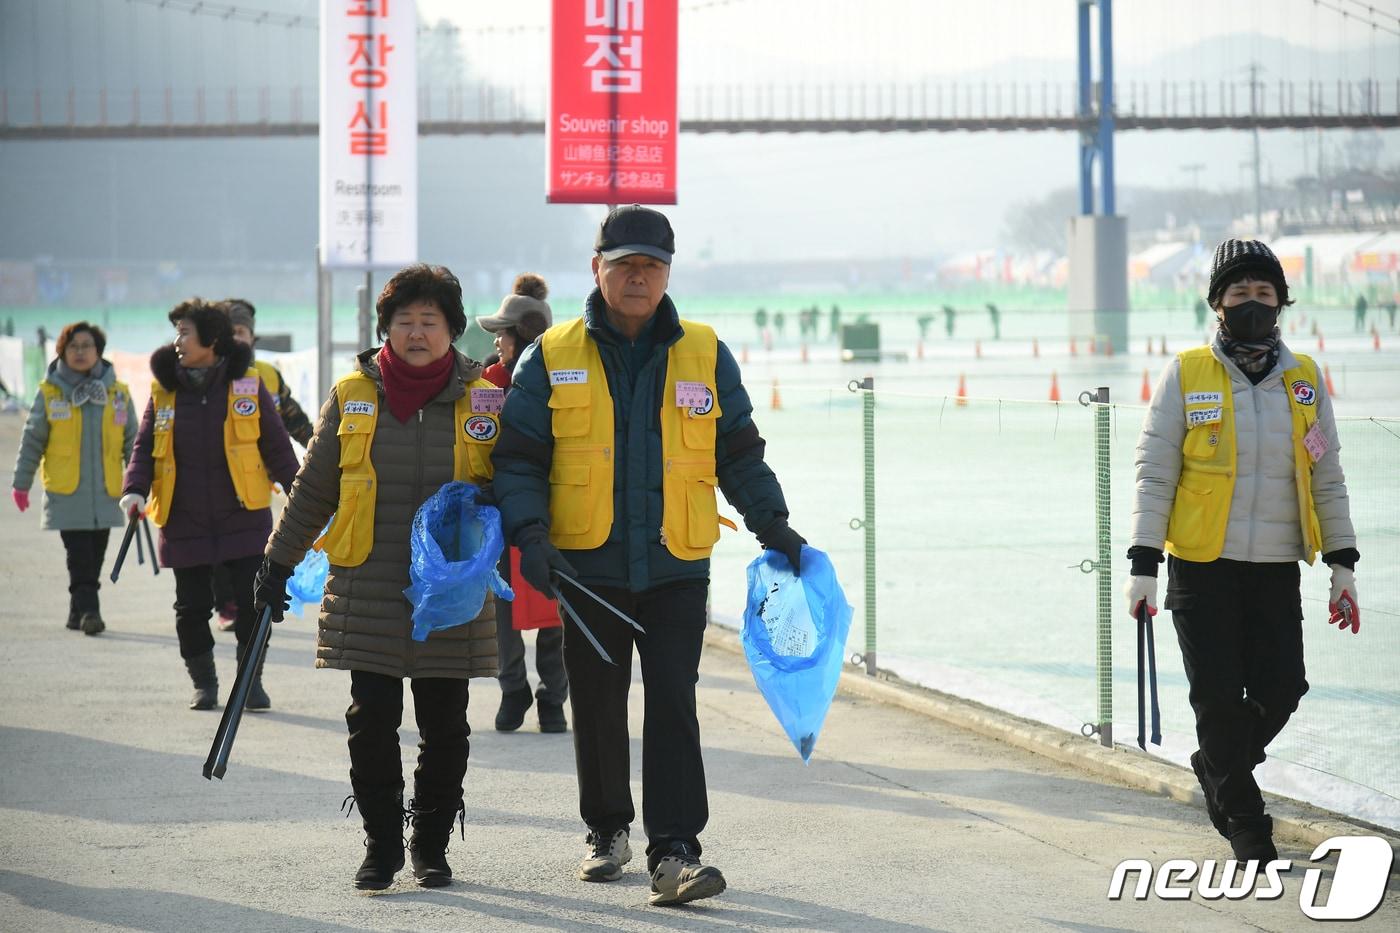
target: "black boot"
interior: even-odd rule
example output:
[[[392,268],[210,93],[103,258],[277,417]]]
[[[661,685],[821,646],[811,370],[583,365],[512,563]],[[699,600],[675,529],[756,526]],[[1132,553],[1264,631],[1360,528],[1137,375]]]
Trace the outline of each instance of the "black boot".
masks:
[[[568,726],[563,704],[554,703],[541,698],[538,703],[538,719],[541,733],[562,733],[567,731]]]
[[[1272,838],[1272,819],[1266,815],[1239,818],[1229,817],[1227,835],[1236,859],[1240,861],[1257,860],[1261,867],[1279,857]]]
[[[354,785],[355,793],[346,798],[342,805],[349,817],[349,810],[359,807],[366,836],[365,842],[366,854],[354,878],[354,887],[363,890],[382,890],[392,885],[395,874],[404,866],[404,843],[402,833],[405,823],[405,812],[402,805],[402,786],[391,788],[377,788]]]
[[[67,620],[66,628],[70,630],[80,630],[81,626],[80,618],[81,614],[77,609],[70,609]]]
[[[218,684],[213,649],[193,658],[185,659],[185,664],[194,686],[194,693],[189,705],[191,710],[211,710],[218,704]]]
[[[525,714],[533,703],[534,698],[528,686],[503,693],[501,703],[495,719],[495,730],[505,732],[514,731],[520,728],[523,723]]]
[[[80,627],[84,634],[92,636],[99,634],[106,629],[105,624],[101,617],[99,612],[95,611],[83,612],[80,618]]]
[[[264,712],[270,709],[271,702],[262,684],[263,665],[266,657],[265,651],[253,675],[245,705],[246,710],[256,712]],[[245,652],[245,645],[239,643],[236,650],[238,660],[241,664]]]
[[[446,859],[453,821],[458,821],[464,839],[464,808],[460,798],[453,800],[416,797],[410,803],[410,817],[413,829],[409,844],[410,853],[414,874],[421,887],[441,887],[451,884],[452,872]]]

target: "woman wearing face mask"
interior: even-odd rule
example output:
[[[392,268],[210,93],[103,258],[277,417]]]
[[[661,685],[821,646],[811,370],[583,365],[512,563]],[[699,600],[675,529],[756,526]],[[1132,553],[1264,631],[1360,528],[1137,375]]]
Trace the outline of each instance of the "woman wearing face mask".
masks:
[[[121,510],[129,515],[147,513],[159,530],[158,550],[162,565],[172,569],[175,583],[176,630],[180,651],[195,690],[188,708],[207,711],[217,706],[218,686],[210,621],[215,609],[211,579],[216,566],[222,564],[228,571],[238,607],[235,630],[240,658],[254,632],[253,583],[272,524],[270,492],[273,480],[288,490],[299,466],[272,395],[252,365],[252,350],[234,339],[232,324],[223,307],[195,298],[179,303],[167,316],[176,329],[174,341],[157,349],[149,360],[154,381],[124,480]],[[247,710],[266,710],[271,708],[258,668],[248,696]]]
[[[453,876],[446,858],[449,838],[461,812],[470,733],[466,716],[469,678],[496,676],[495,608],[489,598],[476,618],[431,633],[425,642],[412,640],[412,606],[403,593],[410,583],[411,527],[419,507],[446,483],[456,480],[482,485],[491,478],[490,453],[499,432],[500,389],[481,378],[482,366],[452,348],[467,326],[458,279],[446,267],[418,264],[399,271],[385,285],[377,301],[378,335],[385,345],[360,352],[353,373],[337,381],[322,409],[304,464],[269,543],[257,586],[257,607],[270,606],[279,622],[286,602],[286,582],[313,542],[327,554],[330,568],[320,609],[316,667],[349,671],[351,703],[346,713],[352,795],[364,823],[366,853],[354,877],[355,888],[386,889],[404,864],[404,784],[399,737],[405,680],[410,681],[420,741],[409,814],[412,869],[419,886],[448,886]]]
[[[528,708],[536,702],[540,732],[560,733],[568,730],[564,706],[568,697],[568,679],[564,668],[562,644],[563,631],[556,604],[512,572],[512,564],[518,566],[518,549],[510,548],[502,560],[500,570],[515,592],[514,602],[496,598],[496,610],[500,673],[497,677],[503,694],[495,720],[496,731],[513,731],[521,727]],[[511,292],[494,315],[478,318],[477,324],[495,336],[495,345],[501,361],[487,368],[483,376],[508,392],[512,374],[520,353],[532,344],[552,324],[552,311],[545,299],[548,293],[546,281],[534,273],[523,273],[516,278]],[[525,659],[525,646],[521,631],[528,628],[537,628],[535,663],[540,682],[537,693],[531,691]]]
[[[1360,616],[1353,573],[1358,558],[1332,406],[1316,363],[1284,345],[1278,325],[1279,312],[1291,302],[1280,262],[1262,241],[1228,239],[1215,252],[1207,299],[1219,325],[1212,344],[1183,352],[1167,367],[1154,393],[1136,450],[1136,489],[1130,550],[1132,575],[1125,589],[1129,614],[1157,612],[1157,565],[1169,554],[1165,608],[1172,610],[1194,709],[1199,750],[1190,757],[1214,827],[1229,840],[1237,859],[1276,859],[1271,823],[1252,773],[1308,689],[1304,666],[1299,560],[1312,564],[1319,552],[1332,572],[1328,621],[1342,631],[1359,632]]]
[[[116,380],[113,368],[103,357],[107,338],[101,329],[84,321],[65,326],[56,340],[56,358],[49,366],[26,422],[14,471],[12,499],[21,513],[30,506],[30,491],[36,471],[40,473],[45,490],[42,528],[59,531],[67,554],[70,598],[66,628],[94,636],[105,629],[98,598],[100,577],[111,529],[124,524],[118,505],[122,474],[136,435],[136,414],[127,385]]]

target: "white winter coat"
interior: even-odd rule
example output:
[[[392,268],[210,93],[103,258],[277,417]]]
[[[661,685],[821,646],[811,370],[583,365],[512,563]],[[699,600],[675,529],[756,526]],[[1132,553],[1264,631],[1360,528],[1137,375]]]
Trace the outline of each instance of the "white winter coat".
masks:
[[[1294,453],[1290,404],[1282,374],[1300,361],[1281,341],[1278,364],[1255,386],[1221,350],[1218,338],[1212,345],[1213,356],[1225,366],[1233,392],[1237,458],[1236,478],[1221,558],[1264,563],[1305,560],[1294,476]],[[1181,467],[1183,442],[1187,431],[1179,359],[1174,359],[1165,370],[1153,395],[1136,450],[1136,484],[1132,520],[1131,545],[1163,548]],[[1322,533],[1322,553],[1356,546],[1345,481],[1339,457],[1340,445],[1331,403],[1324,384],[1317,384],[1317,421],[1329,448],[1313,468],[1312,491]]]

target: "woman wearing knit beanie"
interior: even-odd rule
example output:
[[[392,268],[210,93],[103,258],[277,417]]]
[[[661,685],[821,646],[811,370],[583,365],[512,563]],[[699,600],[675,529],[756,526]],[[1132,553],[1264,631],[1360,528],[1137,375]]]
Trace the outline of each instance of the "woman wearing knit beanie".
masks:
[[[1313,563],[1319,551],[1332,572],[1328,623],[1359,633],[1360,616],[1353,571],[1358,558],[1331,402],[1315,362],[1285,346],[1276,322],[1290,300],[1282,265],[1264,242],[1229,238],[1215,252],[1207,299],[1219,326],[1212,344],[1184,351],[1167,367],[1154,393],[1136,450],[1136,489],[1131,540],[1132,575],[1125,590],[1130,615],[1157,613],[1157,567],[1167,552],[1168,582],[1164,606],[1172,612],[1189,684],[1199,746],[1189,759],[1203,790],[1210,819],[1239,859],[1277,859],[1269,817],[1253,772],[1306,693],[1299,560]]]
[[[562,627],[555,602],[529,586],[514,570],[520,560],[518,550],[511,547],[500,568],[516,592],[515,602],[497,601],[499,676],[502,698],[495,722],[497,731],[514,731],[522,726],[526,711],[537,698],[540,732],[556,733],[568,730],[564,707],[569,693],[562,652]],[[500,362],[488,368],[482,376],[509,391],[510,378],[520,354],[552,324],[552,311],[545,300],[549,290],[544,278],[531,272],[517,276],[510,295],[506,296],[496,314],[476,319],[483,329],[494,334]],[[536,627],[536,668],[541,682],[536,695],[532,695],[525,660],[525,649],[521,630]]]

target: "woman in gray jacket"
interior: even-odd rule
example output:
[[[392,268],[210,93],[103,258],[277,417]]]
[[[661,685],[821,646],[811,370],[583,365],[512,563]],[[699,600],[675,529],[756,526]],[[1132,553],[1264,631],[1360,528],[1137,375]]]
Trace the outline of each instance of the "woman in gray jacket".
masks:
[[[1360,617],[1353,571],[1358,557],[1330,399],[1315,362],[1284,345],[1276,320],[1290,300],[1281,263],[1262,241],[1228,239],[1215,252],[1207,299],[1220,326],[1212,344],[1182,352],[1166,369],[1153,396],[1136,452],[1136,484],[1131,541],[1132,576],[1125,589],[1129,614],[1157,612],[1157,565],[1169,554],[1165,607],[1172,611],[1190,691],[1200,749],[1190,757],[1215,828],[1229,840],[1237,859],[1277,859],[1271,821],[1252,773],[1308,689],[1304,668],[1299,560],[1313,563],[1319,551],[1331,569],[1330,622],[1358,633]]]
[[[21,513],[30,506],[30,490],[37,471],[45,488],[42,528],[58,531],[66,549],[70,599],[67,628],[95,636],[105,629],[98,598],[99,580],[111,529],[123,525],[118,503],[122,473],[133,446],[137,424],[129,389],[116,379],[112,365],[102,357],[107,339],[101,329],[84,321],[67,325],[56,339],[56,358],[49,366],[26,421],[14,471],[12,498]]]

